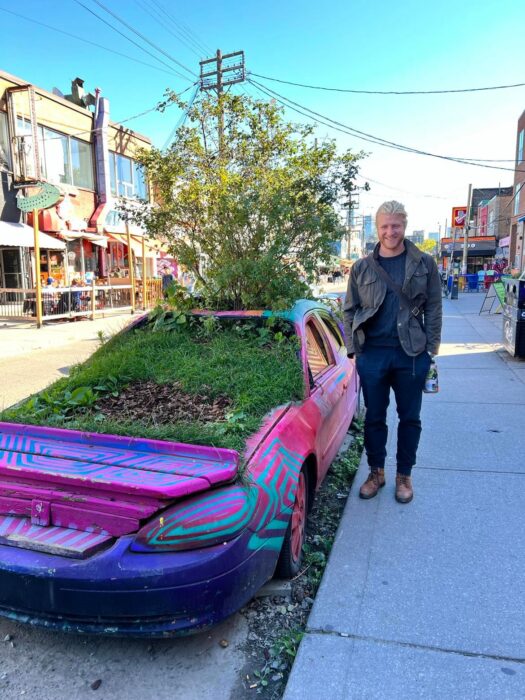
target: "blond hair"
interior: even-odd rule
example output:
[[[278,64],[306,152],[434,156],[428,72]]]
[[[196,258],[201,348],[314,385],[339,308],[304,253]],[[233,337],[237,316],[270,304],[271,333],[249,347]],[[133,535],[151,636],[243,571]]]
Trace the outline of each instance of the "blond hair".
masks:
[[[394,200],[390,200],[392,201],[387,201],[381,204],[376,213],[375,221],[377,227],[377,221],[379,216],[384,214],[387,215],[397,215],[401,217],[406,228],[407,222],[407,213],[403,204]]]

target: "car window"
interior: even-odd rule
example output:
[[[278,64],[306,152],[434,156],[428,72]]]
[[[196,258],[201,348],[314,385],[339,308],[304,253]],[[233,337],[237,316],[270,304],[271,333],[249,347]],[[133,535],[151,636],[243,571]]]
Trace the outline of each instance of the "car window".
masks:
[[[333,364],[332,357],[327,342],[313,320],[306,322],[306,343],[307,357],[309,368],[314,379],[318,375],[329,366]]]
[[[325,313],[321,313],[320,316],[323,327],[327,333],[333,340],[338,351],[345,348],[343,338],[341,332],[334,319],[332,319],[329,315]]]

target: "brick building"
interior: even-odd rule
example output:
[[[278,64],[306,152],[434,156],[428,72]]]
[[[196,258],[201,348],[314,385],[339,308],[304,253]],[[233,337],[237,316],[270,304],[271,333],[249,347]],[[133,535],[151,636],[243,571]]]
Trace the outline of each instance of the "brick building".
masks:
[[[130,262],[124,223],[117,214],[118,199],[149,198],[147,184],[135,159],[138,149],[151,147],[150,139],[109,120],[109,101],[97,91],[95,95],[84,93],[82,79],[73,80],[71,95],[63,96],[57,89],[51,93],[5,72],[0,73],[0,288],[27,288],[35,285],[35,264],[31,214],[22,214],[16,205],[17,194],[28,196],[37,193],[43,181],[59,187],[61,197],[56,205],[39,213],[41,278],[52,277],[61,285],[71,284],[73,279],[106,278],[117,265],[126,275]],[[142,232],[134,227],[131,241],[138,269],[142,266]],[[145,258],[148,275],[156,274],[157,251],[147,244]]]

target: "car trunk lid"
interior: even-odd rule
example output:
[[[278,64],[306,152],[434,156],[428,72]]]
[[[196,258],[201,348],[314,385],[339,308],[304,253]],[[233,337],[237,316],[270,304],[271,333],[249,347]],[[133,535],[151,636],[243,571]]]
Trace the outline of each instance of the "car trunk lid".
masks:
[[[86,556],[116,537],[136,532],[143,521],[173,501],[233,481],[238,472],[239,454],[232,450],[156,440],[92,433],[29,425],[0,423],[0,543],[58,553],[68,556]],[[61,545],[74,542],[69,549]]]

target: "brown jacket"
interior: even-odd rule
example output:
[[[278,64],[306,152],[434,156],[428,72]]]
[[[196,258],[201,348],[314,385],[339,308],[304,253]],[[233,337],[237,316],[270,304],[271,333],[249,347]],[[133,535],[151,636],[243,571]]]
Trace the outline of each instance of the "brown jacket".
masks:
[[[418,319],[412,314],[409,306],[401,301],[398,313],[398,333],[401,346],[408,356],[415,356],[426,350],[434,354],[438,354],[441,337],[442,315],[442,294],[440,278],[436,264],[431,256],[422,252],[411,242],[405,240],[407,255],[403,291],[410,300],[417,300],[417,305],[422,307],[423,329]],[[370,261],[371,256],[377,259],[380,243],[370,255],[357,261],[352,267],[343,309],[347,351],[351,353],[360,353],[366,338],[362,325],[377,312],[385,297],[387,290],[386,284],[376,271]]]

